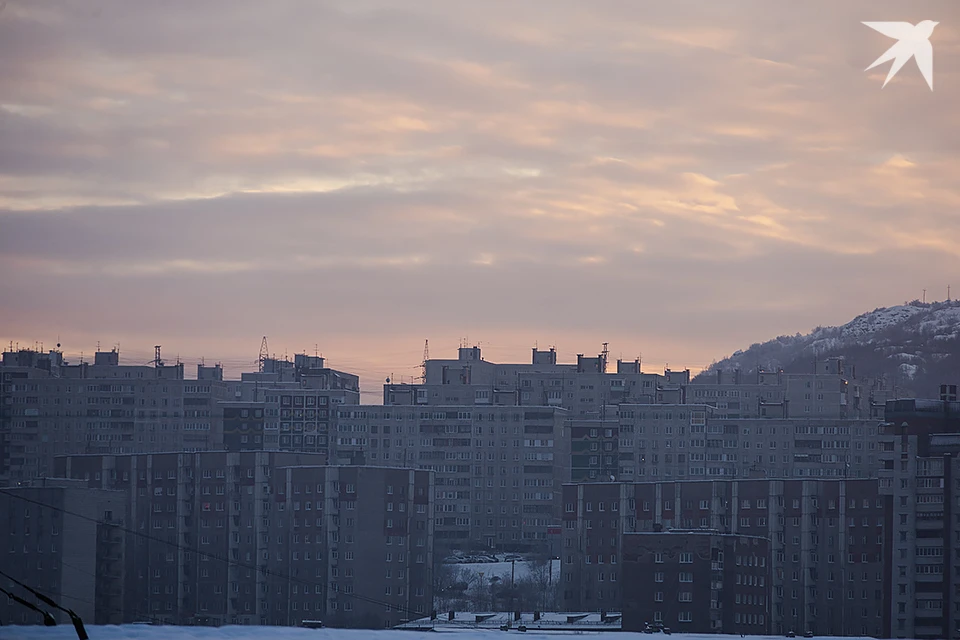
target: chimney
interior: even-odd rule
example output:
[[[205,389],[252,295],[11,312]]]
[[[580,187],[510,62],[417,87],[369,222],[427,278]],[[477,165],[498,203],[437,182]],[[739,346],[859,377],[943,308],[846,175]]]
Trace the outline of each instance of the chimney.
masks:
[[[716,374],[717,372],[717,384],[722,384],[722,370],[718,368]]]

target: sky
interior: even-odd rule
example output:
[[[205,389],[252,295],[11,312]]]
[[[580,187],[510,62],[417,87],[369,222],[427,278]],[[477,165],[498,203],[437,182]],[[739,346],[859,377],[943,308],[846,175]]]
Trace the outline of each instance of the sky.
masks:
[[[125,362],[149,361],[158,343],[169,360],[223,362],[229,375],[254,369],[263,335],[272,354],[321,353],[333,367],[357,373],[369,398],[389,375],[398,380],[418,375],[425,339],[432,357],[454,357],[461,340],[480,345],[487,360],[527,362],[532,347],[556,346],[562,362],[598,353],[607,341],[612,357],[642,358],[644,370],[701,368],[757,341],[845,322],[864,311],[920,298],[943,299],[960,264],[960,8],[956,0],[726,0],[524,0],[270,0],[156,0],[0,0],[0,341],[50,348],[59,341],[69,357],[119,344]],[[894,42],[860,22],[939,20],[934,36],[934,90],[930,91],[912,60],[883,88],[889,64],[863,71]]]

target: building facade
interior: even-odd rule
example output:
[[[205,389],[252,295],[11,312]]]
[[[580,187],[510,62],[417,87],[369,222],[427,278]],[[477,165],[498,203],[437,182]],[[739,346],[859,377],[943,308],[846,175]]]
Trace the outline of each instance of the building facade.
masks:
[[[196,451],[218,448],[222,439],[214,420],[214,403],[229,396],[229,385],[222,380],[222,369],[198,365],[198,380],[185,380],[183,364],[167,365],[158,357],[153,365],[119,365],[119,351],[96,352],[93,362],[65,363],[60,352],[52,351],[45,354],[28,350],[4,353],[0,374],[0,436],[3,452],[0,482],[16,485],[51,476],[56,455],[91,453],[114,454],[155,451]]]
[[[549,531],[559,527],[561,485],[570,479],[569,437],[565,425],[566,412],[558,407],[472,406],[447,407],[443,406],[417,407],[364,405],[339,410],[336,448],[338,459],[355,463],[400,465],[435,471],[436,543],[448,549],[548,550],[553,540]]]
[[[429,612],[432,600],[433,506],[433,474],[427,471],[380,467],[327,467],[324,454],[261,451],[239,452],[211,452],[105,456],[93,455],[57,457],[57,473],[96,486],[125,492],[130,525],[125,531],[126,556],[123,610],[125,621],[160,620],[167,623],[212,625],[233,624],[296,625],[304,620],[320,619],[337,626],[387,627]]]
[[[624,533],[623,538],[623,631],[642,631],[652,625],[661,625],[682,633],[737,633],[763,635],[768,634],[770,623],[770,542],[768,538],[703,531]]]
[[[126,496],[122,492],[87,488],[84,482],[57,479],[39,481],[35,486],[0,489],[0,543],[6,547],[2,569],[7,574],[77,613],[86,624],[118,624],[123,622],[122,593],[125,586],[123,571],[125,550],[120,529],[125,523]],[[39,614],[3,596],[0,600],[0,619],[6,624],[43,624]],[[10,580],[0,576],[2,587],[31,602],[37,602],[34,597]],[[62,624],[70,624],[70,618],[61,611],[40,605]]]
[[[739,479],[735,480],[573,484],[564,486],[564,523],[561,555],[565,609],[586,611],[620,607],[624,596],[616,565],[623,555],[623,537],[625,533],[699,529],[726,534],[752,536],[770,540],[769,621],[771,633],[812,631],[817,634],[888,636],[889,624],[881,613],[889,608],[890,579],[886,569],[892,546],[891,534],[892,500],[880,493],[878,480]]]
[[[624,402],[638,402],[680,401],[679,385],[667,385],[664,376],[641,372],[639,360],[632,362],[617,361],[616,373],[608,372],[608,357],[605,352],[595,357],[577,356],[577,364],[560,364],[554,349],[546,351],[534,349],[530,364],[502,364],[483,361],[479,347],[460,347],[457,360],[434,359],[425,361],[425,378],[418,384],[384,384],[384,405],[461,405],[557,406],[566,409],[571,416],[597,416],[604,405],[614,405]]]
[[[893,637],[927,639],[960,637],[960,405],[946,397],[940,400],[898,400],[887,403],[887,422],[881,437],[880,488],[892,501],[895,551],[889,566],[893,588],[891,607],[886,611]]]

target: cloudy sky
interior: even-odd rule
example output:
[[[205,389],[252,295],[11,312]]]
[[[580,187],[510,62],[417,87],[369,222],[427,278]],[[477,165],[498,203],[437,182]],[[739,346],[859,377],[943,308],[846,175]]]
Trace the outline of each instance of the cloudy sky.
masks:
[[[554,345],[568,362],[609,342],[612,357],[643,357],[644,369],[701,367],[753,342],[847,320],[864,311],[922,297],[942,299],[950,282],[960,292],[960,6],[955,0],[790,0],[342,0],[156,0],[0,0],[0,340],[50,347],[59,339],[70,356],[119,343],[127,362],[149,360],[155,343],[189,363],[221,360],[234,372],[253,367],[263,334],[276,354],[321,351],[331,366],[357,372],[374,393],[385,376],[416,376],[425,338],[434,357],[453,356],[461,338],[480,343],[488,360],[527,361],[530,347]],[[893,42],[860,22],[940,20],[933,37],[935,90],[931,92],[912,61],[883,89],[889,64],[863,72]]]

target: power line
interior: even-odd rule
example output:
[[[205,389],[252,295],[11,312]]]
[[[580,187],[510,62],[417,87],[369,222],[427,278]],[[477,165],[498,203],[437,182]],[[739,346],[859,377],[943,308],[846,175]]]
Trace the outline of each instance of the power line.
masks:
[[[56,626],[57,623],[50,613],[41,609],[35,605],[0,587],[0,592],[6,595],[11,599],[24,606],[40,614],[43,618],[45,626]]]
[[[123,610],[115,607],[106,606],[100,603],[75,596],[66,594],[60,594],[61,600],[72,600],[81,603],[90,605],[116,613],[123,614]],[[96,574],[62,561],[61,564],[83,574],[96,578]],[[0,574],[4,575],[13,582],[22,585],[22,583],[0,570]],[[157,623],[163,623],[161,619],[144,615],[143,617]],[[28,591],[34,591],[28,587],[24,586]]]
[[[316,587],[319,583],[303,580],[290,575],[277,572],[220,556],[175,542],[171,542],[139,531],[118,525],[111,525],[115,529],[149,540],[170,546],[178,550],[189,552],[241,568],[249,569],[260,573],[265,576],[271,576],[306,585]],[[22,496],[4,489],[0,489],[1,493],[35,505],[57,511],[70,516],[96,523],[100,523],[99,519],[69,511],[64,508],[48,504]],[[421,617],[423,614],[389,602],[354,593],[348,593],[336,590],[337,597],[342,595],[371,604],[387,606],[409,615]]]

